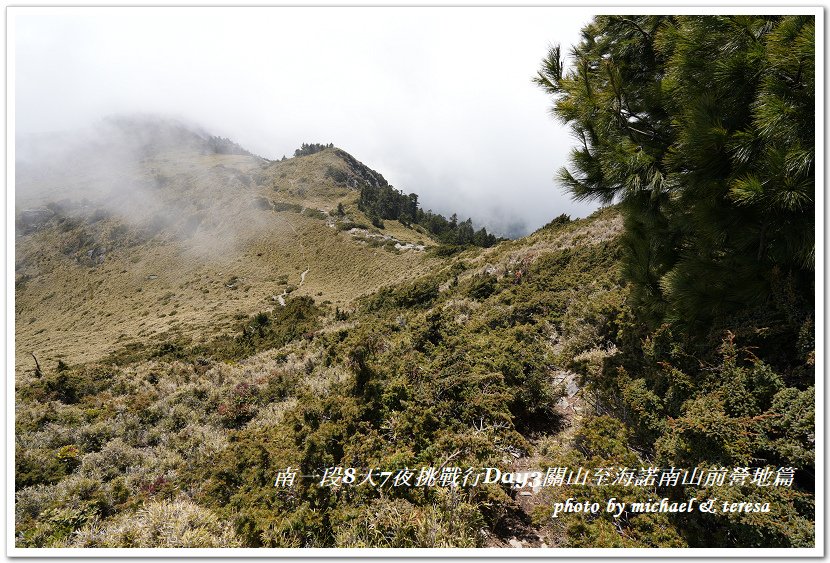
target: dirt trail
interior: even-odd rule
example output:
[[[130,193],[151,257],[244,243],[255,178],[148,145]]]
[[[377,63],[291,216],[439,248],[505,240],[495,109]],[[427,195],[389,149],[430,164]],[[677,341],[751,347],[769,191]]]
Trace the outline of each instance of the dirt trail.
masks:
[[[562,532],[546,525],[538,526],[532,518],[538,506],[547,506],[549,499],[539,487],[510,491],[514,501],[512,512],[506,516],[501,536],[492,538],[489,547],[537,548],[559,547],[564,540]],[[526,456],[517,459],[508,471],[518,473],[545,470],[543,466],[544,458],[537,450],[537,445],[541,440],[555,436],[560,447],[564,448],[572,441],[574,432],[580,424],[586,405],[578,384],[578,376],[572,372],[564,370],[556,374],[555,383],[562,386],[564,394],[556,406],[556,411],[559,416],[558,423],[551,427],[550,432],[533,436],[525,436],[533,446]]]
[[[300,235],[291,222],[287,217],[283,217],[297,239],[297,243],[301,251],[303,258],[303,260],[306,264],[306,269],[301,273],[299,286],[303,286],[306,276],[310,270],[310,264],[305,247],[302,242]],[[281,306],[285,307],[285,297],[288,291],[284,290],[282,295],[277,298]]]

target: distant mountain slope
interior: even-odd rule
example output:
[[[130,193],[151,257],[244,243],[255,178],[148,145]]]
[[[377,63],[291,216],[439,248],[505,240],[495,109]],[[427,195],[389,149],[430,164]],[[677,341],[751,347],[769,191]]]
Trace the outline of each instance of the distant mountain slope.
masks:
[[[93,309],[122,301],[164,314],[140,316],[143,334],[90,347],[92,328],[73,347],[93,353],[60,363],[41,355],[42,373],[33,373],[31,358],[16,379],[16,545],[80,547],[182,545],[193,547],[466,547],[555,546],[565,540],[553,519],[533,520],[546,503],[544,495],[521,496],[507,484],[458,489],[439,485],[390,488],[366,485],[332,488],[317,485],[324,469],[331,466],[392,470],[406,468],[458,468],[499,467],[506,471],[544,468],[552,455],[571,455],[574,430],[586,409],[574,363],[601,362],[610,355],[605,342],[626,293],[618,274],[620,217],[613,207],[578,222],[562,217],[528,237],[486,249],[473,247],[440,260],[412,250],[398,254],[365,244],[310,214],[250,207],[267,217],[284,216],[279,237],[257,239],[242,256],[232,251],[207,273],[202,257],[167,251],[164,265],[149,270],[144,262],[176,243],[178,233],[165,226],[158,235],[136,245],[140,276],[132,287],[106,282],[82,287],[60,314],[83,307],[104,330],[112,317],[98,318]],[[287,199],[298,197],[299,175],[308,175],[306,196],[326,201],[338,188],[312,181],[317,161],[338,166],[337,153],[328,151],[272,166],[278,182],[298,178]],[[271,279],[272,300],[256,300],[254,256],[268,262],[290,263],[270,241],[289,236],[294,228],[304,244],[291,257],[288,282]],[[67,264],[66,271],[117,274],[128,258],[107,272],[108,253],[101,264]],[[341,304],[328,303],[313,289],[353,285]],[[275,474],[290,466],[302,473],[292,487],[274,487]],[[157,512],[168,513],[177,530],[159,540]],[[284,308],[272,299],[305,274],[305,283],[285,297]],[[200,534],[186,533],[186,514],[198,514]],[[54,524],[51,514],[65,506],[67,525]],[[57,235],[57,224],[26,236]],[[364,258],[365,273],[343,262]],[[212,321],[226,321],[226,330],[207,331]],[[33,304],[33,286],[19,290]],[[408,271],[392,270],[406,261],[414,267]],[[318,262],[338,265],[327,273]],[[109,351],[103,362],[89,360]],[[186,325],[204,328],[187,334]],[[272,205],[292,206],[281,198]],[[40,333],[53,339],[58,330]]]
[[[619,273],[621,218],[613,207],[576,222],[563,215],[524,239],[497,242],[491,247],[440,244],[421,226],[387,218],[378,229],[357,205],[364,188],[390,188],[381,175],[336,146],[274,163],[249,154],[217,154],[205,144],[208,134],[155,125],[120,144],[121,129],[108,143],[76,144],[64,167],[32,176],[19,167],[16,204],[15,305],[15,541],[18,546],[356,547],[490,547],[559,545],[566,537],[550,518],[537,520],[549,504],[544,493],[518,496],[514,487],[493,484],[464,489],[437,486],[339,489],[318,486],[320,475],[331,466],[370,469],[498,467],[505,471],[568,464],[553,455],[572,456],[586,404],[583,373],[613,357],[612,335],[627,293]],[[289,466],[303,473],[293,488],[274,487],[275,472]],[[157,534],[170,521],[176,531]]]
[[[31,364],[30,352],[47,361],[94,359],[128,342],[173,335],[202,339],[230,327],[236,317],[276,306],[282,294],[308,295],[341,307],[384,284],[408,278],[429,270],[436,260],[423,251],[434,243],[427,232],[392,222],[377,230],[357,208],[357,187],[379,175],[340,149],[329,149],[306,157],[270,162],[249,154],[217,154],[215,150],[246,153],[235,144],[174,122],[134,120],[117,120],[105,123],[95,137],[78,138],[35,150],[29,145],[19,152],[16,182],[16,333],[18,368]],[[49,166],[37,167],[32,156],[39,155]]]

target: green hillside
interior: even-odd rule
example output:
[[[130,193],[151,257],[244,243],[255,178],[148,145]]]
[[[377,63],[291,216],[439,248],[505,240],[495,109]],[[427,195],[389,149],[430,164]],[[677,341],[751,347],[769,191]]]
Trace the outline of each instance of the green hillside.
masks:
[[[113,346],[104,361],[45,361],[40,377],[23,368],[18,378],[17,521],[20,545],[146,545],[122,529],[127,521],[152,510],[194,512],[206,521],[191,541],[199,545],[445,545],[503,545],[516,534],[538,546],[546,540],[534,530],[526,512],[498,486],[483,487],[477,495],[444,497],[444,491],[402,490],[397,498],[358,489],[355,497],[325,497],[311,482],[286,495],[272,487],[274,468],[293,465],[313,474],[326,465],[435,466],[450,458],[455,465],[514,465],[534,454],[537,441],[554,440],[582,409],[565,387],[577,377],[564,368],[563,356],[602,346],[601,338],[576,321],[590,302],[600,317],[624,297],[615,268],[619,217],[610,209],[588,220],[550,225],[522,241],[506,242],[489,250],[472,248],[448,259],[420,258],[430,269],[392,283],[372,272],[376,285],[355,285],[344,308],[301,287],[287,295],[285,308],[268,302],[263,314],[250,317],[240,314],[263,303],[252,298],[225,302],[230,330],[195,340],[173,330],[198,316],[199,300],[181,302],[163,338],[139,338]],[[333,158],[324,153],[274,165],[273,170],[310,171]],[[347,280],[348,265],[338,265],[336,253],[330,260],[332,276],[311,287],[316,261],[306,278],[311,289]],[[351,257],[375,251],[390,264],[407,257],[346,239],[341,246],[352,245]],[[364,528],[365,517],[379,511],[410,522],[390,520],[382,532]],[[306,235],[307,249],[345,236],[332,228],[315,238]],[[317,220],[294,214],[295,223],[311,234]],[[246,290],[213,285],[206,289],[232,295]],[[312,191],[318,194],[341,194],[323,184]],[[200,288],[184,287],[178,295],[195,295]],[[54,514],[71,521],[55,525]]]
[[[116,171],[76,164],[72,174],[55,174],[51,177],[18,175],[16,256],[16,356],[18,371],[32,367],[31,353],[46,363],[96,360],[119,347],[151,340],[179,338],[205,340],[234,326],[239,317],[278,306],[278,297],[287,292],[348,309],[355,298],[388,283],[408,279],[430,270],[436,262],[425,249],[437,244],[424,229],[390,221],[380,230],[356,207],[360,189],[336,184],[329,171],[338,170],[346,177],[361,181],[338,148],[281,162],[269,162],[254,156],[210,153],[200,146],[186,150],[162,146],[145,158],[124,163],[138,151],[112,160]],[[150,147],[159,146],[156,134]]]
[[[804,547],[815,545],[815,330],[808,292],[794,281],[771,286],[769,299],[713,317],[705,327],[671,315],[674,303],[631,275],[638,253],[635,205],[641,192],[576,221],[563,214],[527,237],[509,242],[406,206],[413,198],[390,187],[379,173],[333,145],[303,144],[294,158],[268,162],[229,141],[177,123],[128,120],[111,123],[109,142],[79,143],[39,167],[21,159],[17,168],[15,283],[15,543],[19,547]],[[667,236],[644,245],[657,255],[668,244],[692,245],[659,220]],[[718,498],[715,512],[677,510],[691,499],[698,505]],[[604,510],[610,498],[625,504],[619,513]]]

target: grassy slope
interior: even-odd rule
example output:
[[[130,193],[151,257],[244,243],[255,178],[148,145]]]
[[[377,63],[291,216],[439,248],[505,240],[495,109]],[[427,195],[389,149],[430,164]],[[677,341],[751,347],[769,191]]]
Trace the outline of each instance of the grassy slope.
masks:
[[[121,366],[75,366],[66,373],[76,394],[71,400],[54,395],[61,374],[50,368],[40,381],[27,372],[18,378],[18,389],[26,390],[18,401],[18,474],[31,482],[17,494],[17,529],[25,535],[20,545],[132,545],[124,533],[142,506],[172,509],[171,502],[206,511],[204,521],[219,521],[210,534],[194,534],[198,545],[234,545],[262,541],[276,545],[504,545],[514,535],[533,545],[558,541],[549,531],[529,529],[523,507],[494,487],[467,501],[411,498],[394,500],[390,506],[371,496],[332,502],[314,513],[344,519],[336,538],[324,522],[305,521],[302,497],[262,499],[276,494],[267,482],[274,467],[311,463],[307,443],[333,444],[352,452],[347,459],[385,464],[437,464],[459,449],[455,463],[533,464],[538,443],[550,445],[573,414],[574,402],[557,404],[557,382],[568,372],[559,367],[573,355],[597,349],[602,339],[583,318],[587,313],[602,316],[604,302],[619,302],[620,290],[608,265],[620,219],[612,209],[586,220],[544,228],[523,240],[503,243],[489,250],[474,249],[438,262],[412,285],[377,276],[363,282],[390,287],[360,303],[347,320],[337,320],[331,310],[322,317],[313,336],[230,363],[186,357],[181,361],[154,359]],[[369,386],[380,394],[354,397],[356,352],[368,349]],[[386,540],[362,529],[361,520],[376,511],[387,515],[377,524],[388,527]],[[406,258],[356,244],[341,232],[342,244],[389,260]],[[286,424],[286,420],[314,420],[319,409],[328,417],[346,417],[336,424]],[[241,531],[252,523],[274,522],[271,532]],[[430,324],[437,314],[441,337],[430,344]],[[400,517],[423,521],[423,531],[411,532]],[[441,288],[433,297],[412,289],[434,283]],[[320,277],[320,288],[344,283],[335,275]],[[238,489],[237,500],[223,500],[224,492]],[[517,284],[514,277],[517,268],[526,274]],[[364,420],[352,427],[349,416]],[[227,472],[227,463],[243,465]],[[294,428],[307,435],[291,437]]]
[[[523,497],[496,485],[464,491],[354,488],[330,492],[306,480],[288,491],[273,488],[274,470],[291,465],[311,474],[331,465],[393,468],[449,464],[519,470],[547,467],[692,466],[703,449],[727,464],[755,462],[759,455],[809,470],[814,454],[810,358],[786,380],[753,357],[738,364],[725,351],[720,364],[705,364],[676,346],[662,328],[647,337],[633,323],[619,271],[621,218],[613,207],[576,222],[556,221],[525,238],[440,259],[418,252],[393,252],[337,230],[334,218],[299,212],[299,207],[332,211],[342,202],[351,222],[368,222],[355,208],[356,193],[329,181],[328,168],[343,165],[331,151],[268,165],[247,157],[183,156],[144,163],[143,182],[165,178],[157,197],[134,208],[137,221],[122,229],[123,219],[96,217],[94,207],[70,209],[67,219],[17,239],[17,358],[37,344],[45,372],[38,378],[27,364],[18,366],[16,408],[16,544],[31,546],[372,546],[417,547],[539,545],[560,546],[812,545],[812,489],[770,490],[777,512],[766,518],[728,516],[716,523],[662,514],[629,515],[623,525],[606,517],[551,517],[552,503],[586,494],[600,502],[611,496],[633,501],[640,492],[612,485],[593,488],[551,487]],[[693,488],[676,494],[741,499],[760,496],[747,488],[713,492]],[[123,354],[119,365],[92,361],[133,342],[148,344],[144,354]],[[388,221],[387,232],[406,242],[416,242],[425,235]],[[274,304],[274,296],[294,285],[307,268],[306,282],[292,292],[284,309]],[[644,392],[645,376],[665,381],[670,391],[660,396]],[[730,454],[733,436],[755,438]],[[299,206],[293,211],[273,211],[274,202]],[[195,342],[164,348],[183,334]],[[703,379],[699,389],[687,385],[690,375]],[[61,352],[72,366],[55,365]],[[174,220],[165,220],[164,212],[176,208]],[[808,383],[790,381],[802,371]]]
[[[86,209],[71,208],[66,215],[79,217],[77,226],[54,219],[44,229],[18,237],[16,244],[16,296],[16,370],[31,369],[31,351],[47,365],[61,358],[72,363],[97,359],[124,344],[176,334],[202,341],[230,327],[236,318],[276,306],[275,297],[291,286],[299,286],[295,293],[346,308],[354,298],[389,282],[407,279],[428,270],[435,261],[421,252],[391,252],[380,247],[369,247],[321,220],[288,210],[279,212],[259,208],[257,201],[285,202],[332,212],[343,202],[351,219],[368,223],[356,209],[357,191],[337,186],[324,176],[327,167],[343,167],[343,163],[332,151],[263,166],[257,159],[243,156],[182,154],[148,159],[126,182],[151,184],[158,175],[166,182],[138,205],[122,204],[130,211],[128,216],[112,215],[93,222],[90,217],[99,209],[113,208],[113,202],[99,205],[92,193]],[[404,242],[429,241],[429,237],[390,221],[385,232]],[[67,194],[60,187],[76,190],[95,180],[94,174],[79,170],[77,177],[59,185],[52,200]],[[43,198],[18,199],[17,210],[42,207],[49,201]],[[86,253],[99,247],[107,251],[100,264],[93,264]],[[300,287],[300,273],[310,270]]]

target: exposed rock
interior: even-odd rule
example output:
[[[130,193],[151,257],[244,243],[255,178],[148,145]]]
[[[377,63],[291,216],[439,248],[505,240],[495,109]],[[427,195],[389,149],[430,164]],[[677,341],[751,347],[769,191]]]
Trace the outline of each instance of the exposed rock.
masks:
[[[336,149],[336,154],[347,163],[351,172],[345,180],[345,185],[354,189],[359,189],[365,185],[376,187],[385,187],[389,184],[381,174],[371,169],[341,149]]]
[[[20,234],[28,234],[42,228],[54,215],[53,211],[45,207],[43,208],[28,209],[21,211],[17,221],[17,226]]]
[[[399,250],[414,250],[421,251],[425,250],[425,245],[419,245],[411,243],[403,243],[397,242],[394,247]]]
[[[580,389],[578,382],[578,374],[567,370],[561,370],[555,374],[553,380],[554,384],[562,386],[566,394],[557,401],[557,407],[566,414],[571,413],[575,410],[575,404],[577,401],[577,394]]]
[[[93,264],[99,264],[103,263],[106,252],[106,248],[98,247],[97,246],[85,252],[87,257]]]

